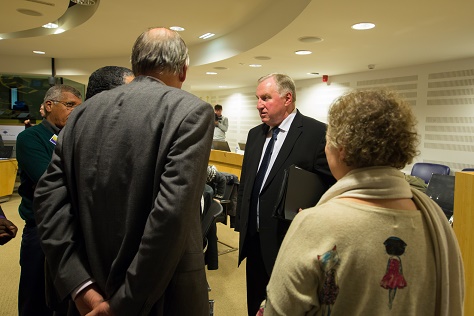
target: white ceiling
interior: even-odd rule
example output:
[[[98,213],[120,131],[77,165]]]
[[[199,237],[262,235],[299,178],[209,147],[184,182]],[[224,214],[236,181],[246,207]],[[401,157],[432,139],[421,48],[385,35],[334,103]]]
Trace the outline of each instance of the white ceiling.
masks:
[[[260,76],[273,72],[287,73],[296,80],[315,78],[306,73],[313,72],[328,76],[368,71],[368,64],[374,64],[376,69],[387,69],[470,57],[474,57],[474,0],[408,0],[390,1],[360,0],[325,1],[319,0],[193,0],[171,1],[143,0],[100,0],[94,8],[76,5],[68,9],[68,0],[2,0],[0,16],[0,41],[0,58],[18,57],[56,59],[56,75],[86,83],[89,74],[99,67],[112,64],[130,67],[129,58],[132,45],[139,34],[150,26],[183,26],[186,30],[180,33],[190,49],[191,65],[185,85],[191,91],[213,91],[222,86],[233,88],[256,85],[256,81]],[[70,30],[58,35],[45,35],[41,25],[57,20]],[[377,24],[374,29],[366,31],[351,30],[351,25],[359,22],[371,22]],[[307,43],[297,40],[306,36],[322,37],[322,42]],[[42,16],[33,16],[20,13],[18,9],[38,11]],[[215,37],[204,41],[197,37],[208,32],[216,33]],[[293,52],[304,49],[313,51],[312,55],[298,56]],[[33,50],[46,51],[45,55],[34,55]],[[256,60],[256,56],[268,56],[270,60]],[[261,64],[262,68],[250,68],[249,64]],[[205,75],[209,71],[216,71],[218,75]]]

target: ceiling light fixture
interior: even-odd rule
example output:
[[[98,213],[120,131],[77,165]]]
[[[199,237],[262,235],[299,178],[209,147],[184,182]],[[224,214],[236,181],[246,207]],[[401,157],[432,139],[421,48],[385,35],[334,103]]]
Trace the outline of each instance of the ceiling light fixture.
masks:
[[[257,60],[269,60],[272,58],[268,56],[255,56],[254,58]]]
[[[170,29],[175,31],[180,32],[186,30],[182,27],[178,26],[171,26]]]
[[[296,53],[294,54],[301,55],[307,55],[312,54],[312,52],[308,50],[299,50],[294,52]]]
[[[368,22],[360,22],[362,23],[358,23],[351,26],[352,29],[357,30],[367,30],[371,29],[375,27],[375,24]]]
[[[297,39],[301,42],[308,43],[314,43],[323,41],[323,39],[315,36],[304,36]]]
[[[59,28],[53,33],[56,34],[60,34],[64,32],[65,32],[65,30],[61,28]]]
[[[70,0],[71,2],[81,5],[91,6],[96,4],[96,0]]]
[[[33,10],[20,8],[16,10],[18,12],[22,14],[28,15],[31,16],[42,16],[43,14],[37,11],[35,11]]]
[[[200,36],[198,37],[202,39],[207,39],[214,36],[216,34],[212,33],[206,33]]]
[[[37,54],[41,54],[42,55],[46,53],[43,51],[35,51],[37,50],[33,51],[33,53]]]
[[[43,28],[52,29],[58,28],[60,26],[56,23],[49,22],[51,23],[48,23],[42,26]]]
[[[249,64],[249,67],[258,68],[263,66],[259,64]]]
[[[217,72],[206,72],[207,75],[217,75]]]
[[[319,75],[319,73],[315,72],[311,72],[306,74],[310,75]]]

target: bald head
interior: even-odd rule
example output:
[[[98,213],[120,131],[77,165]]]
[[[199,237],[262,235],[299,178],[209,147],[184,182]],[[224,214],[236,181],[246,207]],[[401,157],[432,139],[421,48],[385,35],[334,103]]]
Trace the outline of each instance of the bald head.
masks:
[[[150,28],[138,37],[133,47],[131,60],[133,73],[134,72],[135,76],[144,75],[148,75],[156,77],[171,75],[179,76],[184,74],[189,63],[188,48],[178,33],[172,30],[165,28]]]

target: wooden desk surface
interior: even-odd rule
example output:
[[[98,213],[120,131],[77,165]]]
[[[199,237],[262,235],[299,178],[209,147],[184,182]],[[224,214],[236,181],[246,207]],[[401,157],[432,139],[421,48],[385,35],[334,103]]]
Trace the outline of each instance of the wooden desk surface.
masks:
[[[13,191],[15,182],[18,168],[18,165],[16,159],[9,159],[5,160],[0,160],[0,197],[12,195]]]
[[[237,175],[240,180],[243,159],[243,155],[235,153],[217,150],[211,150],[209,161],[209,165],[214,165],[217,169],[217,170],[221,172],[225,172]]]

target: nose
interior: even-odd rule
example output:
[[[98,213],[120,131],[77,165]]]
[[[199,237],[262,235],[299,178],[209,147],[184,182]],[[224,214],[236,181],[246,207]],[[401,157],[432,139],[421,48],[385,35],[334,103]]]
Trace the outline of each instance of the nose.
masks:
[[[264,102],[263,100],[259,98],[257,102],[257,109],[262,109],[264,106]]]

